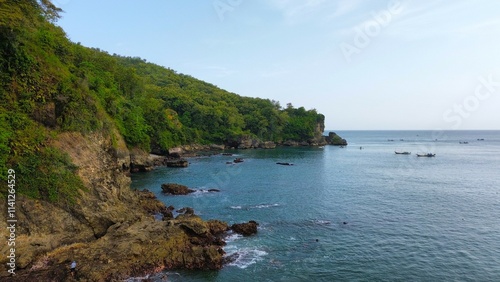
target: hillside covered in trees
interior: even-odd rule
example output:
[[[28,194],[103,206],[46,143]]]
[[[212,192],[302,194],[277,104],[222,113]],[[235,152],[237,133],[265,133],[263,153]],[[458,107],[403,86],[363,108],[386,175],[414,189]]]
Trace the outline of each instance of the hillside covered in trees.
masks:
[[[79,132],[83,134],[99,131],[107,132],[114,139],[122,135],[128,148],[140,148],[146,151],[164,152],[174,146],[195,143],[202,144],[215,143],[222,144],[241,137],[248,137],[280,143],[287,140],[306,141],[313,138],[318,123],[323,123],[324,116],[313,110],[295,108],[290,104],[284,108],[277,102],[266,99],[243,97],[187,75],[177,73],[173,70],[153,64],[141,59],[111,55],[98,49],[88,48],[70,41],[63,30],[55,24],[61,11],[48,0],[34,0],[12,1],[0,0],[0,163],[1,179],[5,181],[7,168],[14,168],[18,173],[29,177],[21,177],[17,187],[23,193],[38,198],[57,200],[72,187],[78,187],[79,180],[73,175],[76,169],[65,154],[50,146],[52,140],[64,132]]]
[[[205,221],[195,214],[181,214],[174,218],[171,210],[151,192],[130,190],[130,165],[137,154],[149,156],[148,152],[165,153],[174,146],[196,144],[233,144],[239,140],[272,141],[276,143],[314,143],[323,130],[324,115],[288,104],[284,109],[277,101],[239,96],[194,78],[140,59],[119,56],[71,42],[62,29],[55,24],[61,11],[48,0],[0,0],[0,179],[4,184],[0,189],[1,198],[8,198],[8,207],[0,211],[0,229],[10,231],[16,242],[0,245],[0,253],[15,255],[0,257],[0,281],[6,277],[13,281],[74,281],[67,267],[72,260],[78,258],[78,274],[80,281],[119,281],[168,268],[220,269],[224,263],[221,235],[228,227],[227,222]],[[159,222],[150,215],[162,213],[165,221]]]

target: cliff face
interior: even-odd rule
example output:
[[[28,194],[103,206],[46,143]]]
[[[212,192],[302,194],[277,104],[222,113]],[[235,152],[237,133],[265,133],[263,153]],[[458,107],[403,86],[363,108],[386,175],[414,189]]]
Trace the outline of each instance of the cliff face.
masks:
[[[70,155],[72,162],[79,167],[78,176],[83,180],[86,189],[80,191],[75,204],[70,206],[60,206],[39,200],[34,200],[22,197],[17,199],[18,228],[16,232],[16,276],[12,277],[12,281],[64,281],[70,279],[69,265],[73,260],[77,260],[79,281],[105,281],[122,279],[147,272],[160,270],[165,267],[177,268],[217,269],[222,267],[223,243],[218,237],[225,227],[211,228],[213,226],[194,215],[187,215],[180,219],[173,219],[168,209],[149,192],[141,192],[133,191],[129,188],[130,180],[127,176],[130,155],[121,137],[116,138],[112,143],[112,138],[101,133],[96,133],[86,136],[79,133],[63,133],[51,144]],[[3,256],[0,261],[2,265],[2,275],[8,274],[6,267],[7,260]],[[165,217],[163,221],[156,221],[151,213],[163,213]],[[8,245],[2,244],[2,253],[8,253]],[[5,220],[0,220],[2,230],[6,230]],[[201,228],[188,228],[195,225]]]
[[[334,132],[329,132],[328,136],[325,137],[326,141],[329,145],[341,146],[345,146],[348,145],[347,141],[338,135]]]

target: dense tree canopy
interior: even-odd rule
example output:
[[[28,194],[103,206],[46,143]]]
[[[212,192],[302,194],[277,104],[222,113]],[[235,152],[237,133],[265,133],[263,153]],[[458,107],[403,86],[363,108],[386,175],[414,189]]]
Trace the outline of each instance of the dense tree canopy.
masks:
[[[60,10],[48,0],[0,0],[0,127],[0,162],[1,178],[5,180],[7,168],[16,167],[20,173],[33,176],[30,183],[20,183],[21,191],[34,183],[39,183],[37,191],[27,190],[25,194],[59,200],[52,187],[64,187],[58,193],[75,184],[77,180],[71,178],[74,168],[67,157],[48,146],[52,138],[65,131],[77,131],[85,134],[94,131],[112,132],[111,128],[117,128],[129,147],[139,147],[145,150],[164,151],[174,146],[191,143],[221,143],[243,136],[250,136],[266,140],[277,141],[292,140],[301,141],[313,138],[315,126],[325,118],[314,110],[296,109],[291,106],[283,109],[278,102],[265,99],[244,97],[223,90],[213,85],[138,58],[124,57],[70,42],[62,29],[53,23],[58,19]],[[46,164],[48,156],[56,160],[50,165]]]

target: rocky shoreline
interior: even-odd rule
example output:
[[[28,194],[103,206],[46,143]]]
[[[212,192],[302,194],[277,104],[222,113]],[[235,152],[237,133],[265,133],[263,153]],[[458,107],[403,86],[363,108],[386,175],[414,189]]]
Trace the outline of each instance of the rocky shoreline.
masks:
[[[9,277],[9,281],[115,281],[159,272],[165,269],[221,269],[228,259],[224,255],[224,236],[229,232],[237,232],[247,236],[255,234],[258,224],[254,221],[230,224],[216,220],[203,220],[190,208],[179,209],[175,218],[174,207],[167,207],[148,191],[133,191],[130,187],[130,172],[148,171],[159,165],[185,166],[188,162],[182,157],[220,153],[229,145],[188,145],[173,149],[168,156],[153,155],[137,149],[129,150],[120,136],[112,138],[108,133],[99,132],[84,136],[79,133],[61,133],[51,145],[67,153],[78,169],[77,174],[87,189],[79,191],[75,203],[69,206],[19,196],[17,200],[17,215],[19,224],[16,232],[16,275]],[[272,144],[268,142],[256,142],[245,139],[237,148],[274,148],[278,146],[297,145],[294,143]],[[4,256],[0,260],[1,266],[0,280],[8,277],[7,260]],[[72,261],[77,261],[77,280],[72,276],[69,268]],[[0,221],[0,228],[7,229],[6,221]],[[2,253],[7,253],[8,246],[4,244],[1,248]],[[308,146],[319,144],[307,142]],[[6,217],[4,209],[1,216]]]
[[[27,198],[20,195],[16,200],[17,210],[15,276],[11,276],[7,269],[8,257],[0,257],[0,280],[7,279],[11,281],[117,281],[161,271],[165,269],[209,269],[216,270],[222,268],[225,262],[224,251],[224,235],[230,228],[229,224],[216,220],[203,220],[190,209],[185,209],[174,218],[173,213],[174,207],[167,207],[148,191],[135,191],[130,188],[130,171],[132,160],[136,161],[144,155],[137,150],[132,152],[127,149],[123,139],[114,140],[106,133],[101,132],[84,136],[79,133],[62,133],[53,142],[53,146],[67,153],[78,169],[77,173],[85,187],[84,191],[80,189],[73,205],[68,205]],[[70,265],[73,260],[77,263],[77,274],[75,280],[70,271]],[[3,244],[0,248],[2,253],[8,253],[9,245]],[[7,229],[5,219],[0,224],[2,230]],[[147,156],[145,160],[157,160],[160,158]],[[1,216],[6,218],[5,210],[1,210]],[[157,215],[161,215],[160,221]]]
[[[289,140],[278,143],[271,141],[262,141],[256,138],[244,137],[232,141],[228,141],[224,144],[212,144],[206,145],[196,144],[184,145],[172,148],[165,152],[156,152],[150,154],[136,149],[131,151],[130,170],[132,173],[137,172],[147,172],[158,166],[179,167],[187,167],[190,163],[184,158],[215,155],[221,153],[225,150],[244,149],[274,149],[278,147],[323,146],[327,145],[338,146],[344,146],[348,145],[347,141],[334,132],[330,132],[327,136],[320,135],[313,139],[301,142]]]

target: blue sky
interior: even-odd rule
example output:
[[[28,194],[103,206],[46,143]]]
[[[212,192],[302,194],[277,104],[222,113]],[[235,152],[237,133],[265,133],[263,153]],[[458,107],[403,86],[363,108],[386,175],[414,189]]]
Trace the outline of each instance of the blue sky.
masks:
[[[65,12],[58,24],[63,27],[72,41],[125,56],[137,56],[152,62],[198,78],[240,95],[278,100],[283,106],[289,103],[309,109],[315,108],[326,116],[326,128],[340,130],[413,129],[500,129],[500,1],[492,0],[465,1],[369,0],[205,0],[171,0],[159,1],[113,0],[99,1],[53,0]]]

